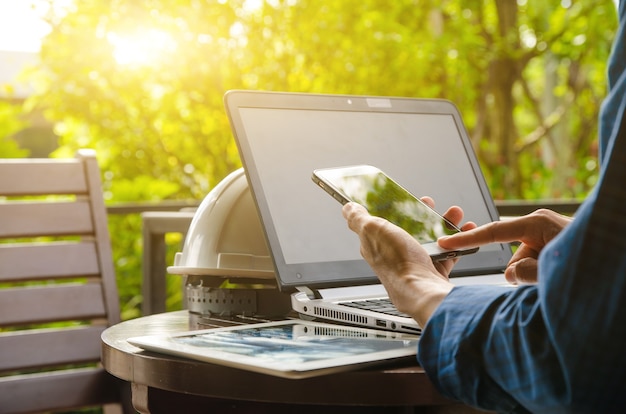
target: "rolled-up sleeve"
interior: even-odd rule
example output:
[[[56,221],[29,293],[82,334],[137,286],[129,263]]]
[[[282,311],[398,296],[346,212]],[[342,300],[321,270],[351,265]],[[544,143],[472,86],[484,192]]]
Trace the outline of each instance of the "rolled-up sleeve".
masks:
[[[504,413],[522,413],[527,412],[523,404],[512,396],[520,397],[516,391],[526,388],[529,395],[545,390],[532,390],[535,383],[534,376],[552,371],[549,366],[557,361],[548,339],[539,332],[546,332],[537,302],[536,288],[529,286],[514,288],[494,286],[463,286],[454,288],[429,321],[423,333],[419,348],[419,360],[435,385],[443,394],[471,405]],[[535,369],[537,365],[542,367],[541,373]]]
[[[575,221],[544,249],[539,259],[539,281],[537,285],[512,288],[489,286],[460,286],[453,289],[434,313],[423,331],[418,351],[418,359],[437,388],[445,395],[474,406],[505,413],[529,412],[538,413],[620,413],[626,410],[626,215],[626,187],[622,183],[626,182],[626,126],[621,130],[624,138],[619,145],[620,155],[608,169],[608,174],[619,173],[622,179],[613,185],[601,184],[598,196],[583,204]]]

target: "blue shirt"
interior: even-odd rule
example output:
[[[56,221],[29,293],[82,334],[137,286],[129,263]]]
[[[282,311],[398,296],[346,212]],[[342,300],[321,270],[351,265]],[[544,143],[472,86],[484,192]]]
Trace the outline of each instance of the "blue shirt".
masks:
[[[443,394],[471,405],[504,413],[626,413],[626,123],[623,115],[626,107],[626,2],[622,1],[619,7],[620,24],[609,65],[609,93],[603,105],[600,117],[601,174],[597,185],[578,211],[572,223],[544,248],[539,258],[538,284],[513,289],[493,286],[467,286],[454,288],[434,313],[423,332],[418,351],[418,359],[435,385]]]

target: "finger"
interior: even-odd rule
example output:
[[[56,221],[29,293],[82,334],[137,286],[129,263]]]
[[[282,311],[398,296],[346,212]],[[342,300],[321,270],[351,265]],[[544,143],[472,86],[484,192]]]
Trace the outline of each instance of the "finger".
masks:
[[[462,221],[464,214],[463,210],[459,207],[455,206],[451,206],[443,215],[444,219],[445,218],[456,226],[459,226],[459,223]]]
[[[463,231],[468,231],[473,229],[477,227],[477,225],[473,222],[470,221],[463,224],[460,228]]]
[[[526,224],[518,219],[512,219],[505,221],[496,221],[465,231],[448,236],[444,236],[438,240],[440,246],[447,249],[456,249],[466,247],[473,247],[495,242],[510,242],[520,240],[525,233]]]
[[[505,272],[505,277],[510,283],[517,284],[522,284],[537,283],[537,260],[534,258],[524,258],[508,266]]]
[[[534,249],[530,247],[525,243],[521,243],[512,256],[509,262],[509,266],[510,265],[521,260],[525,258],[532,258],[537,259],[539,252]]]
[[[353,202],[347,202],[342,208],[342,214],[344,218],[348,219],[352,216],[354,216],[367,211],[363,206],[357,203]]]
[[[434,199],[428,196],[424,196],[419,199],[431,208],[434,209],[435,205]]]
[[[348,226],[352,231],[359,233],[363,225],[363,217],[369,216],[369,214],[365,208],[359,204],[353,202],[349,202],[344,205],[342,209],[342,213],[343,217],[347,220]]]

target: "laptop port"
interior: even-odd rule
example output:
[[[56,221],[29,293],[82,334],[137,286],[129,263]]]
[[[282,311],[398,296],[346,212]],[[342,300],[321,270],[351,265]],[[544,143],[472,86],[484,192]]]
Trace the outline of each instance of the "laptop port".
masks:
[[[375,322],[376,324],[376,326],[386,328],[386,321],[377,319]]]
[[[420,332],[421,334],[421,328],[417,328],[415,327],[402,325],[401,328],[403,329],[412,331],[419,334]]]

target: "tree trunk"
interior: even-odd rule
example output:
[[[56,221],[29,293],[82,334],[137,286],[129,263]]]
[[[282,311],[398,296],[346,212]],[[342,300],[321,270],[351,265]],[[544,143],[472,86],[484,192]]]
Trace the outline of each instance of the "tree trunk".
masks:
[[[520,75],[519,63],[516,52],[520,49],[519,36],[517,30],[517,19],[518,9],[517,2],[508,0],[496,0],[496,4],[499,22],[498,31],[498,37],[495,43],[495,57],[490,66],[490,76],[491,92],[493,97],[492,118],[491,139],[497,152],[500,156],[498,162],[503,168],[502,184],[509,197],[521,197],[521,191],[519,167],[514,149],[514,143],[518,135],[514,119],[514,112],[515,102],[513,94],[513,88]]]

